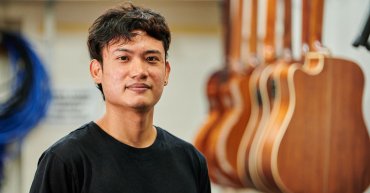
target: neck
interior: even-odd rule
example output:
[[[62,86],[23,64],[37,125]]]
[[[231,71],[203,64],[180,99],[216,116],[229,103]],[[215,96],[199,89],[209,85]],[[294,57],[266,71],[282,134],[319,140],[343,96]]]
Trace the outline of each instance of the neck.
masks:
[[[144,148],[149,146],[153,144],[155,140],[156,136],[156,130],[153,126],[153,109],[147,112],[127,111],[111,111],[107,109],[106,113],[99,119],[96,122],[103,130],[114,138],[121,142],[134,147],[139,148]]]

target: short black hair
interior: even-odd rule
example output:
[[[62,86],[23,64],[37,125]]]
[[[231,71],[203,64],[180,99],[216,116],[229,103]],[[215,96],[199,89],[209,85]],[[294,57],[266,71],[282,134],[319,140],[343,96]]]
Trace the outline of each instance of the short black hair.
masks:
[[[168,52],[171,40],[171,33],[164,17],[160,14],[149,9],[136,6],[130,3],[125,3],[114,8],[108,10],[95,20],[89,29],[89,34],[87,42],[90,58],[98,60],[103,65],[102,52],[102,48],[104,47],[113,41],[117,41],[121,39],[128,41],[135,35],[131,31],[138,30],[145,31],[148,35],[162,42],[165,52],[165,58],[168,58]],[[97,84],[98,89],[101,91],[104,100],[104,95],[101,84]]]

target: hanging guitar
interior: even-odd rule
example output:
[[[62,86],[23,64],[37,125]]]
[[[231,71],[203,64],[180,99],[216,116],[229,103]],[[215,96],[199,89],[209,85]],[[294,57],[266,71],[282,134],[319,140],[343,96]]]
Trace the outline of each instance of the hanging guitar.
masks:
[[[361,193],[369,186],[370,178],[370,146],[369,135],[363,119],[362,104],[364,77],[360,67],[353,62],[345,59],[335,58],[328,54],[322,46],[321,38],[323,9],[324,2],[320,0],[313,0],[310,13],[310,53],[306,54],[305,61],[302,67],[293,66],[289,68],[288,75],[291,88],[290,105],[281,130],[278,134],[272,150],[272,158],[271,162],[275,181],[283,192],[303,192],[332,193],[336,192],[347,193]]]

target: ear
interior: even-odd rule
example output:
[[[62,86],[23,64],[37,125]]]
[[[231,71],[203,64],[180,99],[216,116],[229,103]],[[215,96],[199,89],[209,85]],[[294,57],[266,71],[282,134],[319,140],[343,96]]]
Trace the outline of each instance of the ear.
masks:
[[[102,75],[102,65],[98,60],[94,59],[90,61],[90,73],[95,83],[97,84],[101,83]]]
[[[171,67],[169,62],[167,61],[166,60],[165,67],[165,79],[164,81],[165,87],[168,83],[169,76],[171,69]]]

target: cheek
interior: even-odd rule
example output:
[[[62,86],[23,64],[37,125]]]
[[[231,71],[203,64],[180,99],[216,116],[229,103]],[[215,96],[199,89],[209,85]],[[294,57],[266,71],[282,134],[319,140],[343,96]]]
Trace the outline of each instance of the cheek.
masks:
[[[116,71],[107,71],[103,72],[103,88],[109,92],[116,92],[122,90],[124,75],[118,70],[114,70]]]
[[[156,83],[157,87],[156,91],[161,93],[163,91],[166,78],[165,74],[164,72],[160,72],[157,74],[158,75],[153,78]]]
[[[157,86],[157,87],[162,88],[160,87],[164,87],[165,79],[166,81],[165,76],[165,74],[163,73],[158,73],[157,75],[152,77],[153,80]]]

